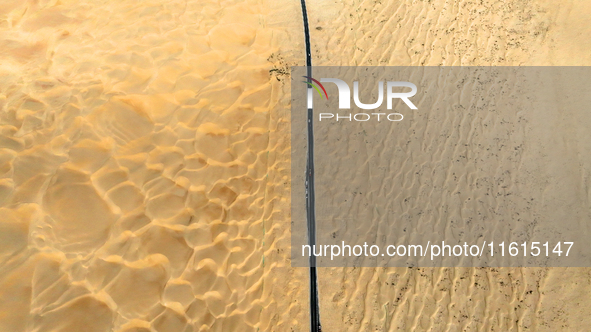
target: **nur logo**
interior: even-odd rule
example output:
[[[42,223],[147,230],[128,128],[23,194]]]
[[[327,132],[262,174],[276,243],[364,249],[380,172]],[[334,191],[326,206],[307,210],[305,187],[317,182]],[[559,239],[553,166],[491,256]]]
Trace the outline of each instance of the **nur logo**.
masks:
[[[415,110],[418,108],[408,99],[417,93],[417,89],[416,85],[410,82],[396,81],[387,81],[385,85],[387,90],[386,96],[387,102],[387,109],[392,110],[393,99],[400,99],[411,109]],[[325,97],[328,101],[328,96],[326,90],[321,82],[326,82],[333,83],[338,87],[339,101],[339,109],[350,109],[351,99],[351,94],[349,85],[342,80],[334,78],[321,78],[320,81],[308,76],[302,76],[317,84],[310,83],[309,81],[302,81],[316,90],[321,97]],[[378,100],[372,104],[366,104],[361,102],[359,96],[359,82],[354,80],[353,85],[354,94],[353,94],[355,105],[361,109],[372,110],[381,106],[384,98],[384,85],[382,81],[378,82]],[[397,87],[410,88],[411,92],[396,92],[392,91]],[[308,108],[312,108],[312,102],[311,95],[309,92],[308,103]],[[323,90],[324,96],[322,94],[318,86]]]
[[[387,81],[385,85],[383,81],[378,82],[378,96],[377,101],[371,104],[361,103],[359,96],[359,81],[353,81],[353,99],[356,106],[361,109],[366,110],[374,110],[378,108],[383,104],[384,98],[384,86],[386,87],[386,101],[388,110],[393,110],[393,99],[400,99],[412,110],[418,109],[409,98],[417,94],[417,86],[411,82],[399,81]],[[302,76],[309,80],[303,82],[309,85],[307,97],[307,105],[308,109],[313,109],[313,95],[312,88],[316,90],[320,96],[328,100],[328,96],[326,90],[321,82],[326,83],[333,83],[337,86],[338,92],[338,109],[351,109],[351,91],[350,87],[345,81],[335,78],[321,78],[320,81],[308,76]],[[320,113],[319,120],[326,119],[336,118],[336,122],[340,119],[346,119],[360,121],[369,121],[373,115],[377,115],[377,120],[380,121],[382,115],[390,121],[402,121],[403,115],[399,113],[391,113],[387,115],[384,113],[370,113],[372,114],[362,113],[350,114],[346,116],[334,113]],[[410,92],[399,92],[406,88],[410,88]],[[324,97],[320,90],[324,91]]]

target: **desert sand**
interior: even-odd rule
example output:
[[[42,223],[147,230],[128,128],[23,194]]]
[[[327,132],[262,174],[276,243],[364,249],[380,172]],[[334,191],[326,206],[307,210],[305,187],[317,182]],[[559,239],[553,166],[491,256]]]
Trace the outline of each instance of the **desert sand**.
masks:
[[[283,253],[289,246],[288,200],[289,138],[283,134],[288,126],[289,86],[285,81],[287,59],[301,58],[300,18],[289,14],[300,10],[296,5],[267,2],[147,1],[5,1],[0,8],[0,98],[1,112],[0,247],[0,331],[233,331],[286,329],[302,309],[290,299],[305,299],[299,283],[306,285],[303,271],[291,271]]]
[[[322,1],[309,4],[312,47],[315,65],[480,65],[484,66],[497,65],[512,66],[587,65],[591,64],[591,44],[586,36],[591,28],[582,21],[591,14],[591,6],[581,1],[568,1],[561,4],[537,1],[509,2],[479,1],[365,1],[343,4]],[[591,324],[587,313],[591,305],[586,298],[591,291],[591,271],[586,268],[319,268],[322,324],[328,329],[336,326],[343,331],[588,331]],[[587,178],[589,170],[574,162],[571,182],[585,185],[567,198],[580,203],[582,210],[588,209],[590,200]],[[561,128],[560,135],[576,137],[577,124],[570,128]],[[576,146],[568,146],[587,161],[584,149],[578,152]],[[453,122],[441,125],[441,131],[452,130]],[[425,137],[426,142],[433,142],[434,137]],[[540,133],[536,137],[544,139],[544,134]]]
[[[289,66],[304,64],[303,31],[299,1],[109,1],[5,1],[0,8],[0,331],[70,332],[293,331],[308,331],[307,269],[290,267],[290,186],[289,133]],[[342,2],[318,0],[308,2],[314,65],[591,65],[589,4],[573,0],[557,3],[546,1],[360,1]],[[591,290],[591,270],[580,268],[439,268],[321,268],[319,274],[322,324],[327,331],[584,331],[590,326],[588,294]]]

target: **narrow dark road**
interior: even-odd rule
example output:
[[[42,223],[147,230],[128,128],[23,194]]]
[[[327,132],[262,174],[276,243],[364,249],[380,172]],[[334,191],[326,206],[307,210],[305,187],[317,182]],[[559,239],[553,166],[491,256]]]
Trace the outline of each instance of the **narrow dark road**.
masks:
[[[307,114],[307,128],[308,146],[306,176],[306,202],[307,218],[308,242],[311,247],[315,244],[316,240],[315,205],[314,178],[314,149],[313,114],[313,109],[309,108]],[[316,262],[316,257],[311,254],[310,261],[310,332],[319,332],[322,330],[320,320],[318,292],[318,288]],[[301,4],[303,19],[306,54],[307,77],[312,77],[312,66],[309,27],[305,0],[301,0]],[[313,89],[309,85],[308,90]],[[309,78],[307,82],[312,82]]]

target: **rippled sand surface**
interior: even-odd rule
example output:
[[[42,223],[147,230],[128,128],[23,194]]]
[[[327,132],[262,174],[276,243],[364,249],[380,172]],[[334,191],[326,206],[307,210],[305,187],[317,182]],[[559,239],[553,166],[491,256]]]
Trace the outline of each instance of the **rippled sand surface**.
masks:
[[[308,331],[307,270],[289,267],[289,66],[305,64],[299,1],[56,1],[4,1],[0,8],[0,331],[102,332],[251,331]],[[591,64],[588,23],[589,9],[581,1],[551,2],[529,1],[344,1],[309,1],[314,65],[558,65]],[[584,331],[589,324],[590,269],[341,269],[320,269],[321,318],[326,331]]]
[[[300,16],[292,17],[299,4],[253,1],[4,1],[0,7],[0,331],[102,331],[224,331],[287,330],[305,309],[305,271],[290,271],[286,258],[289,246],[288,199],[289,149],[288,128],[289,86],[285,78],[288,66],[303,58]]]
[[[591,31],[584,18],[591,16],[591,5],[580,1],[567,1],[560,4],[538,1],[356,1],[336,4],[328,1],[312,2],[309,7],[314,65],[507,65],[591,65],[591,43],[587,37]],[[322,324],[328,329],[337,325],[341,331],[588,331],[591,323],[588,313],[591,307],[587,294],[591,294],[591,269],[585,268],[319,268]],[[564,180],[577,188],[564,199],[564,204],[573,204],[584,213],[591,205],[588,177],[591,170],[582,166],[588,163],[586,143],[576,143],[576,132],[588,126],[586,122],[558,129],[550,135],[538,134],[537,139],[543,140],[555,134],[561,136],[567,151],[579,156],[580,161],[569,161],[567,166],[572,168],[572,177]],[[415,183],[406,191],[420,202],[428,200],[434,208],[443,203],[420,192],[427,177],[409,174],[404,183]],[[460,137],[469,137],[459,118],[437,124],[440,132],[456,133]],[[399,140],[415,132],[423,132],[434,123],[423,122],[424,127],[417,127],[392,138],[391,144],[396,146]],[[467,203],[458,202],[455,206],[465,218],[475,217],[476,211]],[[401,173],[413,174],[414,162],[402,161]],[[496,134],[503,138],[502,125],[495,125]],[[471,143],[478,143],[485,135],[471,137]],[[512,202],[517,210],[527,210],[523,204]],[[436,142],[436,136],[424,137],[429,144]],[[511,155],[498,156],[504,162],[511,160]],[[560,214],[553,210],[556,220],[560,223]],[[551,155],[557,160],[561,160],[561,155]],[[492,123],[502,124],[500,117]]]

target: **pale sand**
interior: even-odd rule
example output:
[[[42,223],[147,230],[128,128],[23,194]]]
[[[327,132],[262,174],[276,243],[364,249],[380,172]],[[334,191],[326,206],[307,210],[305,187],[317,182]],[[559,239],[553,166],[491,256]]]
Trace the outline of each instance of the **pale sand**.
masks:
[[[290,269],[289,190],[289,65],[303,65],[304,51],[300,9],[298,1],[3,1],[0,9],[0,205],[0,331],[308,331],[307,269]],[[588,17],[591,12],[579,1],[548,3],[532,1],[500,5],[493,1],[434,1],[371,1],[359,2],[309,1],[314,65],[578,65],[591,64]],[[584,331],[589,324],[590,269],[363,269],[320,269],[321,318],[326,331],[464,331]]]
[[[591,4],[580,1],[551,2],[531,1],[515,1],[507,3],[491,1],[355,1],[347,5],[336,4],[332,1],[318,1],[309,5],[314,65],[591,65],[591,28],[586,21],[591,15]],[[588,296],[591,292],[591,269],[584,268],[319,268],[322,324],[331,331],[336,325],[340,331],[589,331],[591,303]],[[563,182],[575,188],[560,200],[588,216],[591,204],[589,144],[577,139],[577,132],[591,125],[585,109],[580,114],[574,114],[571,127],[552,128],[551,122],[541,118],[536,124],[541,125],[529,140],[552,140],[558,137],[564,141],[565,150],[546,157],[560,162],[565,154],[579,156],[579,161],[571,160],[560,167],[570,167],[572,176]],[[475,216],[476,210],[458,201],[464,217]],[[456,121],[438,123],[442,132],[451,130]],[[390,142],[395,146],[398,139],[403,140],[407,133],[400,133]],[[418,202],[429,200],[433,207],[437,203],[419,193]],[[516,202],[513,211],[524,211],[528,207]],[[561,211],[548,211],[559,223]],[[413,163],[400,162],[406,167],[401,173],[409,172]],[[421,176],[406,181],[419,185]],[[435,137],[427,136],[425,142],[434,142]],[[418,131],[425,132],[424,128],[414,128]]]

